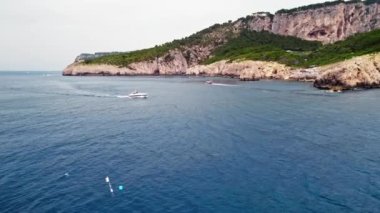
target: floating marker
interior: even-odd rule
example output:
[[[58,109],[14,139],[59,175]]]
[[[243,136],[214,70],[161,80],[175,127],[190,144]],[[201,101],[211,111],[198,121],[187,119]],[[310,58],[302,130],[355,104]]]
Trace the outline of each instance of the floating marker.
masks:
[[[119,185],[118,188],[121,192],[124,188],[122,185]]]

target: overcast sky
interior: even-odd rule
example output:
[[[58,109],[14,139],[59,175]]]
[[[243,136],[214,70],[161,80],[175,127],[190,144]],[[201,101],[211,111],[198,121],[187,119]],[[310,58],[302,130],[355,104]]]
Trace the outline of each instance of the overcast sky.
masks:
[[[291,8],[308,4],[322,2],[321,0],[195,0],[188,1],[173,0],[0,0],[0,70],[62,70],[67,65],[72,62],[77,55],[84,52],[89,53],[104,51],[126,51],[149,47],[176,39],[184,37],[216,23],[221,23],[248,15],[254,12],[265,11],[274,12],[283,8]]]

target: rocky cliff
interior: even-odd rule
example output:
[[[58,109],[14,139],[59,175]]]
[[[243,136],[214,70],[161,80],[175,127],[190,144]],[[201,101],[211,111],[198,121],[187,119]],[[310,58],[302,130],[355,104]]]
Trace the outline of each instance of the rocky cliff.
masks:
[[[316,40],[325,43],[329,43],[338,41],[360,32],[366,32],[380,28],[380,3],[367,4],[360,2],[362,3],[343,3],[343,2],[336,5],[318,8],[316,9],[309,9],[292,12],[277,12],[272,21],[271,31],[276,34],[295,36],[307,40]]]
[[[342,62],[318,68],[318,72],[319,74],[314,82],[314,86],[321,89],[327,89],[337,91],[353,89],[358,88],[380,88],[380,54],[372,54],[369,55],[358,57]]]
[[[380,28],[380,4],[375,2],[371,4],[367,4],[363,2],[349,3],[342,1],[332,5],[322,7],[312,6],[301,8],[298,10],[282,10],[273,15],[269,13],[256,13],[245,18],[242,18],[233,23],[236,31],[243,28],[256,31],[266,30],[276,34],[292,36],[298,37],[307,40],[311,40],[320,41],[324,43],[329,43],[339,41],[357,33],[369,31]]]
[[[219,47],[225,44],[230,40],[237,37],[243,31],[266,31],[281,35],[298,37],[305,40],[318,41],[326,44],[346,39],[348,37],[361,32],[367,32],[380,28],[380,2],[372,0],[363,2],[357,1],[346,2],[338,1],[315,5],[311,5],[291,10],[281,10],[274,14],[263,12],[253,14],[244,18],[222,24],[218,24],[197,33],[187,38],[174,41],[167,46],[163,45],[164,51],[154,57],[142,57],[143,59],[131,61],[125,63],[117,64],[100,61],[93,62],[89,60],[77,60],[66,68],[62,74],[67,75],[188,75],[227,76],[237,77],[243,80],[256,80],[266,78],[304,80],[317,80],[314,85],[319,88],[333,89],[333,85],[346,89],[357,87],[374,87],[377,81],[377,74],[372,72],[377,71],[375,64],[379,63],[377,58],[364,58],[363,61],[376,61],[365,63],[358,63],[361,71],[357,76],[364,75],[363,69],[368,74],[369,78],[362,77],[355,83],[344,81],[356,74],[350,71],[355,65],[345,67],[345,64],[335,64],[336,67],[341,67],[340,71],[332,67],[324,68],[320,67],[311,69],[292,68],[275,62],[268,62],[243,60],[230,63],[224,60],[208,65],[201,65],[202,62],[213,56],[213,52]],[[147,55],[152,55],[149,51],[159,52],[154,49],[146,49]],[[372,63],[372,68],[364,68]],[[335,77],[335,81],[328,80]],[[350,74],[341,74],[350,72]]]
[[[63,75],[75,76],[82,75],[120,75],[124,76],[133,75],[179,75],[186,74],[186,69],[190,66],[189,63],[197,63],[197,58],[191,56],[191,60],[186,58],[183,52],[175,49],[176,50],[170,50],[167,54],[154,60],[145,61],[132,63],[125,67],[106,64],[85,64],[80,62],[76,62],[70,65],[64,70]],[[191,52],[188,54],[192,54]],[[190,62],[188,63],[188,59]]]

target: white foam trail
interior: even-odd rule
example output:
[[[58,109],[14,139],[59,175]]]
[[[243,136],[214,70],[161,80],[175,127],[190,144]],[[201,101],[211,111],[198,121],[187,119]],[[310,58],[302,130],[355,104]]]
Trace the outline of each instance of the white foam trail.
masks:
[[[124,95],[119,95],[115,97],[120,98],[130,98],[130,96],[126,95],[128,96]]]
[[[86,90],[84,89],[80,89],[74,84],[66,82],[58,81],[54,81],[55,83],[54,85],[58,86],[61,91],[63,90],[62,94],[66,95],[79,96],[95,97],[104,98],[114,97],[113,95],[105,93],[93,91]]]
[[[110,192],[113,196],[114,195],[112,185],[108,176],[105,178],[105,182],[108,183]]]
[[[110,97],[112,96],[108,94],[96,93],[88,93],[90,94],[85,94],[89,96],[100,97]]]
[[[238,85],[227,84],[217,83],[212,83],[211,85],[220,86],[224,86],[233,87]]]

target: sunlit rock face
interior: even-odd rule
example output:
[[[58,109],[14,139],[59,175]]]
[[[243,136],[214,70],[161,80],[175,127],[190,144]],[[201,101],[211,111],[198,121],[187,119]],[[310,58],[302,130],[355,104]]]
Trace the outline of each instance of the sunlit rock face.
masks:
[[[271,31],[276,34],[295,36],[307,40],[313,40],[320,41],[324,43],[329,43],[339,41],[357,33],[369,31],[380,28],[380,4],[376,3],[374,4],[366,5],[363,3],[350,4],[340,3],[342,4],[315,9],[311,9],[297,12],[285,13],[278,13],[274,16]]]

